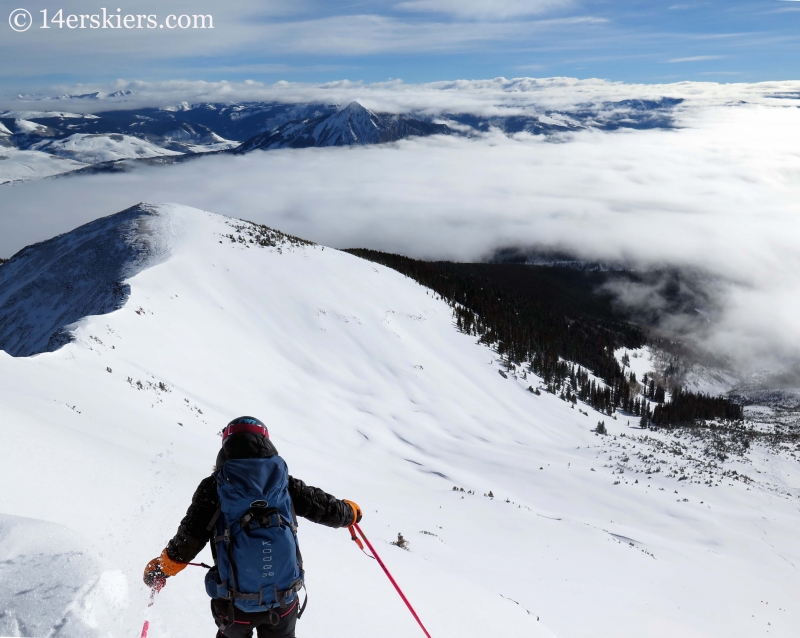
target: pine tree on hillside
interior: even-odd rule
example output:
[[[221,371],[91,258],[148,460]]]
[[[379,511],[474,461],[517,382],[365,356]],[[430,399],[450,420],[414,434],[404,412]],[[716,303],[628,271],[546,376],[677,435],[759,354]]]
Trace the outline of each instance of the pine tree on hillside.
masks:
[[[352,249],[347,252],[392,268],[431,289],[433,298],[443,300],[451,306],[457,328],[497,351],[509,368],[529,361],[529,371],[541,377],[549,393],[571,400],[572,393],[598,411],[611,415],[620,408],[650,420],[651,413],[646,397],[657,403],[651,422],[656,425],[691,424],[696,420],[718,418],[741,419],[741,408],[727,399],[684,392],[675,392],[669,403],[664,403],[665,389],[657,386],[652,375],[645,374],[640,389],[633,371],[628,376],[613,354],[620,347],[634,349],[645,345],[644,333],[638,328],[622,320],[565,311],[565,305],[552,304],[547,297],[527,295],[485,275],[488,264],[462,264],[447,262],[425,262],[397,255],[362,249]],[[527,276],[537,276],[534,270],[526,270]],[[589,372],[603,383],[590,378]]]

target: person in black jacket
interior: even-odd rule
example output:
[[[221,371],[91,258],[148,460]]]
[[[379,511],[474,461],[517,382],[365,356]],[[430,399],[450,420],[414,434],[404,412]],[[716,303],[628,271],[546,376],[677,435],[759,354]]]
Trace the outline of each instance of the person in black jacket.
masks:
[[[164,586],[167,578],[180,572],[194,559],[209,541],[216,562],[213,519],[218,515],[219,499],[214,474],[201,481],[193,496],[191,504],[176,533],[159,557],[149,562],[144,573],[144,581],[147,586],[157,590]],[[251,638],[255,628],[259,638],[274,637],[293,638],[298,614],[297,598],[286,613],[281,610],[277,624],[275,611],[249,613],[237,611],[234,623],[227,623],[228,600],[211,599],[211,611],[219,630],[216,638]],[[351,501],[338,499],[318,488],[307,485],[299,479],[289,476],[289,493],[296,515],[332,528],[347,527],[361,520],[362,512],[358,505]],[[222,467],[226,460],[270,457],[278,454],[265,425],[254,417],[241,417],[231,421],[223,432],[223,444],[217,457],[215,470]]]

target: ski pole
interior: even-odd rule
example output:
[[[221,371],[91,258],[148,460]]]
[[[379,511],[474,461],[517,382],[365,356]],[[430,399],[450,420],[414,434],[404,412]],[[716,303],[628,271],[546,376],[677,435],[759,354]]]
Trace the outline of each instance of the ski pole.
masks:
[[[152,587],[151,588],[150,599],[148,604],[148,608],[152,607],[154,603],[154,599],[156,594],[162,589],[165,583],[165,578],[156,579]],[[147,638],[150,623],[148,618],[144,622],[140,638]]]
[[[151,588],[150,600],[149,601],[148,608],[153,606],[155,595],[164,587],[166,580],[163,578],[157,578]],[[140,638],[146,638],[149,630],[149,620],[145,620],[142,630]],[[188,565],[202,567],[210,570],[210,566],[201,562],[199,563],[189,562]]]
[[[151,588],[150,601],[149,599],[148,608],[153,607],[155,595],[162,589],[165,584],[165,579],[161,578],[156,580]],[[140,638],[147,638],[148,633],[150,624],[148,618],[144,622]]]
[[[363,547],[353,531],[353,527],[365,542],[372,553],[372,557],[375,558],[409,610],[427,637],[432,638],[414,609],[387,568],[374,548],[357,523],[354,523],[350,529],[352,538],[363,551]]]

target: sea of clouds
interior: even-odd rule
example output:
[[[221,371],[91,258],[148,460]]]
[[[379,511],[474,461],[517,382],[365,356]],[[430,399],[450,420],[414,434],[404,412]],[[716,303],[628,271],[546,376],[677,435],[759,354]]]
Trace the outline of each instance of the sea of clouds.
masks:
[[[556,247],[585,258],[624,262],[638,268],[679,267],[706,277],[714,297],[714,313],[700,307],[703,345],[713,353],[734,358],[742,368],[783,367],[800,359],[800,148],[796,145],[800,115],[794,99],[774,99],[774,91],[789,93],[790,86],[754,89],[753,85],[717,86],[680,108],[679,128],[672,130],[584,131],[551,138],[493,132],[479,138],[439,137],[412,139],[385,146],[271,151],[238,156],[214,156],[166,167],[141,167],[126,173],[67,177],[13,185],[0,188],[0,255],[7,257],[22,247],[140,202],[177,202],[232,216],[250,219],[334,247],[367,247],[430,259],[481,260],[503,247]],[[617,289],[620,301],[635,305],[661,303],[649,290]],[[604,92],[588,81],[581,90],[595,90],[594,102],[635,90],[606,83]],[[555,79],[549,101],[578,101],[565,81]],[[499,101],[475,89],[465,99],[496,106]],[[759,99],[740,100],[748,92]]]
[[[741,104],[780,105],[788,100],[794,104],[800,103],[800,81],[777,81],[754,83],[681,82],[666,84],[636,84],[592,78],[584,79],[565,77],[541,78],[499,78],[483,80],[453,80],[411,84],[398,80],[371,83],[343,80],[319,84],[280,81],[271,84],[250,80],[244,82],[172,80],[153,82],[122,80],[109,84],[60,85],[36,94],[0,93],[0,109],[14,111],[70,111],[82,113],[109,110],[205,103],[223,104],[247,101],[270,101],[286,103],[318,102],[344,105],[355,100],[375,112],[437,114],[452,112],[471,113],[482,116],[505,115],[529,115],[551,109],[561,110],[600,104],[613,108],[610,103],[624,100],[674,98],[684,100],[688,108]],[[100,99],[69,98],[99,92]],[[126,94],[119,98],[107,98],[117,92]]]

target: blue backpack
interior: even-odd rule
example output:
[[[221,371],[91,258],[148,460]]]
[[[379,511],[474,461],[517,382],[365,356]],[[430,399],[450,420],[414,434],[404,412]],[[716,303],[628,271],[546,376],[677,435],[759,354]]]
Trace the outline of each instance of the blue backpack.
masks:
[[[304,575],[296,532],[296,518],[288,487],[288,469],[283,459],[278,455],[266,458],[228,460],[215,474],[220,505],[218,511],[209,528],[215,528],[216,565],[208,572],[205,580],[207,593],[213,598],[231,601],[229,623],[233,622],[234,607],[245,612],[264,612],[287,607],[296,601],[298,592],[304,587]]]

